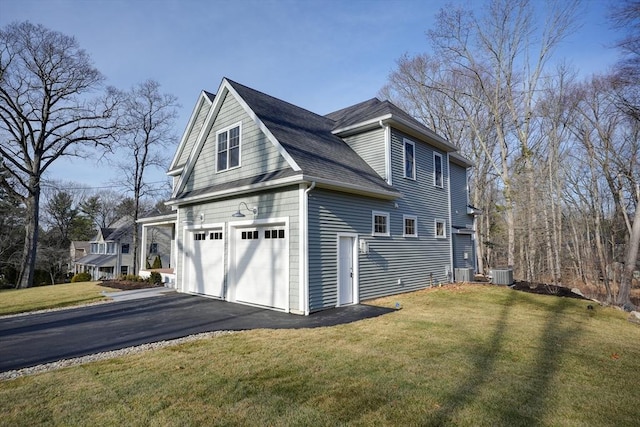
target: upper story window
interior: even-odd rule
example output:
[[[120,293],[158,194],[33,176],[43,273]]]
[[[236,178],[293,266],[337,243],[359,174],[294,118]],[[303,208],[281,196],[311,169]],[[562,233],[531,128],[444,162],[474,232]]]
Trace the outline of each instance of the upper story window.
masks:
[[[97,254],[98,252],[98,243],[91,243],[90,248],[90,253],[93,254]]]
[[[390,236],[389,227],[389,214],[385,212],[381,212],[373,211],[372,214],[372,235],[377,236]]]
[[[124,254],[128,254],[130,249],[130,248],[129,244],[122,244],[121,247],[121,253]]]
[[[415,151],[415,145],[411,140],[404,139],[403,143],[404,147],[404,177],[411,179],[416,179],[416,174]]]
[[[108,242],[107,245],[107,254],[115,254],[116,252],[116,246],[115,242]]]
[[[404,230],[403,237],[418,237],[417,226],[417,216],[404,215],[403,218],[404,226]]]
[[[238,123],[217,133],[217,150],[216,154],[217,160],[217,170],[218,172],[234,168],[240,166],[240,143],[241,125]]]
[[[443,158],[441,154],[434,152],[434,186],[442,188],[443,186]]]

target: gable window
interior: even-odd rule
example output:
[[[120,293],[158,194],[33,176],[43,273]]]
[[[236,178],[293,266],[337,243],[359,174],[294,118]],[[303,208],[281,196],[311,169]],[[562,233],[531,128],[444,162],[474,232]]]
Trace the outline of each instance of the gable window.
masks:
[[[435,237],[438,238],[446,238],[446,222],[442,220],[437,220],[436,218],[435,223]]]
[[[129,252],[129,244],[122,244],[121,247],[121,253],[124,254],[128,254]]]
[[[404,177],[416,180],[415,148],[415,144],[411,141],[404,139]]]
[[[443,186],[443,159],[441,154],[434,152],[434,186],[442,188]]]
[[[217,133],[217,170],[218,172],[234,168],[240,166],[240,123]]]
[[[418,236],[417,227],[417,217],[415,216],[404,215],[403,217],[404,227],[404,232],[403,236],[406,237],[416,237]]]
[[[372,235],[377,236],[390,236],[389,229],[389,214],[385,212],[381,212],[373,211],[372,214]]]

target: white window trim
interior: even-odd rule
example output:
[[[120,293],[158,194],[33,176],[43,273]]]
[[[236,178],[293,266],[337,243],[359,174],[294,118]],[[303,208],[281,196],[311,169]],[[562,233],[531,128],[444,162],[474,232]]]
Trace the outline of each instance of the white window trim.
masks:
[[[372,211],[372,218],[371,216],[372,224],[372,236],[386,236],[386,237],[390,236],[390,215],[388,212],[376,211]],[[375,217],[377,216],[384,216],[386,219],[386,232],[384,233],[379,233],[375,232]]]
[[[242,164],[242,121],[240,121],[217,131],[215,135],[215,169],[216,173],[220,173],[235,169],[240,168]],[[238,147],[239,151],[238,156],[238,166],[230,167],[220,170],[218,168],[218,157],[219,153],[218,148],[218,135],[224,133],[228,133],[232,129],[238,127],[239,129],[239,140]],[[227,166],[229,163],[229,139],[227,135]]]
[[[433,155],[433,184],[435,187],[442,188],[444,187],[444,164],[443,157],[440,153],[434,152]],[[441,170],[441,184],[439,185],[437,184],[436,175],[436,158],[437,156],[440,160]]]
[[[445,239],[447,238],[447,234],[446,230],[447,224],[446,220],[439,219],[435,219],[434,222],[434,234],[435,238],[440,239]],[[442,223],[443,225],[442,229],[443,231],[443,235],[438,235],[437,233],[438,227],[438,223]]]
[[[403,215],[403,237],[418,237],[418,220],[417,216],[411,215]],[[406,219],[410,219],[414,221],[414,234],[406,234]]]
[[[407,179],[415,180],[417,179],[416,158],[416,147],[414,142],[405,138],[403,140],[403,177]],[[413,148],[413,177],[407,176],[406,173],[406,145],[411,145]]]

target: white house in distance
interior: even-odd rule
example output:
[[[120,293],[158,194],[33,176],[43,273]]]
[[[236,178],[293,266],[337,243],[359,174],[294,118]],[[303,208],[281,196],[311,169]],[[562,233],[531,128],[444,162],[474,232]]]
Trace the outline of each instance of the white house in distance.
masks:
[[[467,170],[472,166],[454,146],[390,102],[372,99],[326,115],[319,115],[225,78],[215,93],[201,92],[167,174],[173,177],[172,214],[140,221],[143,227],[169,227],[173,240],[172,268],[166,275],[178,291],[196,294],[293,313],[302,314],[453,281],[455,272],[467,279],[475,271],[474,216],[477,212],[467,204]]]

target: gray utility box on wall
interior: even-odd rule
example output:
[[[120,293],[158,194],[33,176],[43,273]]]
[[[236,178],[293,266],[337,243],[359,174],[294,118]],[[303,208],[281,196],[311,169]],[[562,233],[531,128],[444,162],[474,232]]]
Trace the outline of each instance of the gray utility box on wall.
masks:
[[[514,281],[513,278],[513,269],[495,269],[491,271],[491,283],[499,285],[512,285]]]
[[[455,267],[454,272],[455,277],[454,278],[456,282],[469,282],[473,281],[474,277],[474,269],[472,268],[456,268]]]

